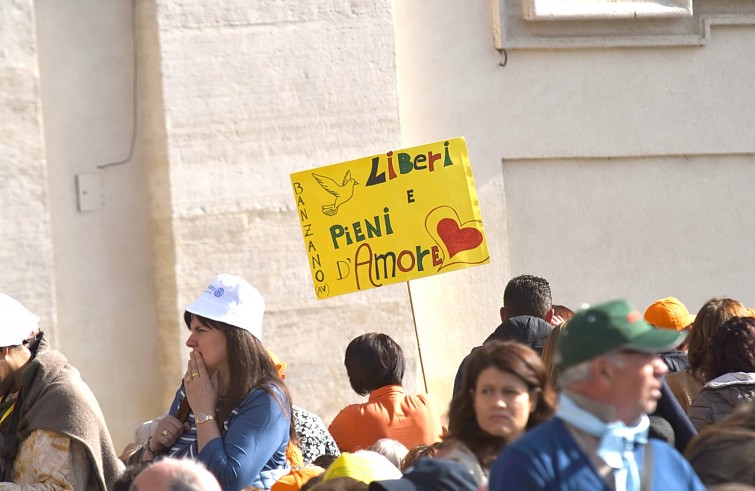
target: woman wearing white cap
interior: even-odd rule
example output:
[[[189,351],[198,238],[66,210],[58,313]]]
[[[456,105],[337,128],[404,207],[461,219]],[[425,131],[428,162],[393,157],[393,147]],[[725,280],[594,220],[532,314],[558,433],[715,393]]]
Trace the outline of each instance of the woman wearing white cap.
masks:
[[[241,277],[223,274],[217,276],[197,300],[185,310],[184,320],[191,333],[185,345],[192,349],[184,380],[172,404],[168,415],[160,419],[155,431],[144,449],[143,460],[150,460],[162,455],[193,458],[204,463],[216,477],[224,490],[236,491],[249,485],[268,490],[276,480],[287,472],[286,447],[294,435],[291,422],[292,410],[290,395],[261,341],[261,330],[264,302],[259,292]],[[185,423],[178,418],[182,403],[186,398],[191,410]]]

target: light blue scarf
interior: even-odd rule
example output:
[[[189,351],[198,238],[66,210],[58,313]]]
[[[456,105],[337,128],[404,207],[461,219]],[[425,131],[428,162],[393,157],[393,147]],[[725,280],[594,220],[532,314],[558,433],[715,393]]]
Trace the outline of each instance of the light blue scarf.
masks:
[[[613,469],[616,480],[616,491],[640,491],[640,477],[637,463],[634,457],[634,449],[636,444],[646,444],[649,425],[649,418],[644,413],[637,425],[629,426],[620,421],[606,423],[591,413],[578,406],[570,397],[562,393],[559,398],[559,407],[556,417],[591,435],[600,438],[597,455]]]

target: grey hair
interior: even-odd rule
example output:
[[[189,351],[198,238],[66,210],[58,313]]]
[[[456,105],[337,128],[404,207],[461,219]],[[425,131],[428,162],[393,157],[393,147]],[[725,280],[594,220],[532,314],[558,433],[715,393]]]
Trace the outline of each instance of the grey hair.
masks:
[[[557,386],[560,390],[566,388],[573,384],[580,382],[587,382],[593,377],[590,368],[591,360],[588,361],[582,362],[572,366],[560,372],[557,381]]]
[[[180,459],[180,467],[175,470],[173,476],[173,481],[170,486],[169,491],[203,491],[217,488],[210,487],[217,483],[214,477],[209,471],[203,463],[189,459]]]
[[[168,471],[170,480],[169,491],[221,491],[221,487],[213,474],[200,462],[190,459],[178,459],[169,457],[149,465],[140,472],[137,478],[143,473],[150,472],[152,468],[165,467],[163,470]],[[130,491],[139,490],[135,483],[136,479],[131,483]]]
[[[401,463],[408,453],[408,449],[401,443],[393,439],[387,438],[382,438],[367,449],[382,455],[398,468],[401,469]]]
[[[600,357],[605,359],[619,368],[623,368],[625,364],[620,352],[616,349],[605,354],[599,355],[585,361],[572,366],[562,371],[559,375],[557,381],[557,387],[560,389],[566,388],[574,383],[583,382],[587,382],[591,380],[592,376],[590,365],[593,359]],[[561,362],[560,354],[557,354],[557,363]]]
[[[614,365],[620,368],[625,368],[625,360],[621,356],[621,351],[615,350],[601,356],[606,359]]]

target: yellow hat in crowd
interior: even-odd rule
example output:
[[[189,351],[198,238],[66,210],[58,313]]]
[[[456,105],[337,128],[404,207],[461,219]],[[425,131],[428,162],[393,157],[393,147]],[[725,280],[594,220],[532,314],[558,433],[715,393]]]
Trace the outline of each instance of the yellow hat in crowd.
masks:
[[[371,451],[360,450],[355,453],[344,452],[329,466],[324,475],[324,481],[328,481],[340,477],[348,477],[368,484],[374,481],[390,479],[399,479],[402,475],[400,471],[383,456]]]

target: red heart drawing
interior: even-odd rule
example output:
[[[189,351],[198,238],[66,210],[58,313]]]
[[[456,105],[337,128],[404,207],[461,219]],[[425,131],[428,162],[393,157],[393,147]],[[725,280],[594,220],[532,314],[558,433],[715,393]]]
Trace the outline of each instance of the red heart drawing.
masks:
[[[437,232],[449,253],[449,259],[454,257],[457,253],[476,248],[482,243],[483,237],[481,232],[474,228],[460,228],[456,221],[450,218],[445,218],[440,220],[437,226]]]

